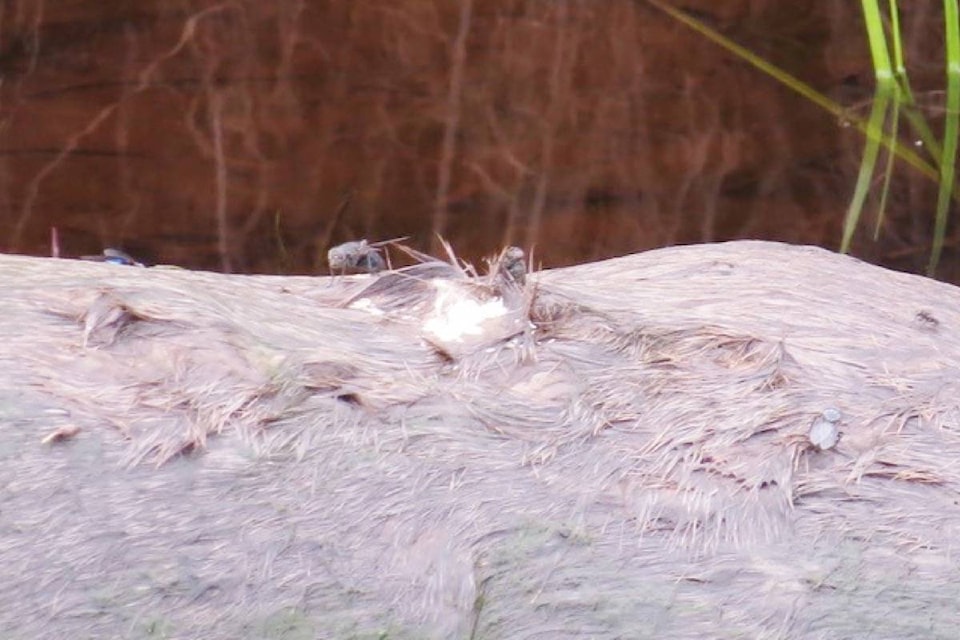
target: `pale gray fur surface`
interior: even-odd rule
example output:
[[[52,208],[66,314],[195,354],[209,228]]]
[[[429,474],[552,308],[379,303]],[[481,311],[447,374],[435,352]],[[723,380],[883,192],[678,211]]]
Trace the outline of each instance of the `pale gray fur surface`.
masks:
[[[959,625],[960,540],[960,291],[945,284],[881,269],[818,249],[757,242],[671,248],[573,268],[531,273],[511,298],[489,281],[437,264],[416,267],[403,279],[230,276],[198,272],[128,269],[77,261],[0,256],[0,550],[0,636],[13,639],[129,637],[208,638],[953,638]],[[504,306],[468,338],[430,338],[423,318],[462,293],[481,307]],[[810,426],[828,407],[842,412],[843,437],[828,451],[810,445]]]

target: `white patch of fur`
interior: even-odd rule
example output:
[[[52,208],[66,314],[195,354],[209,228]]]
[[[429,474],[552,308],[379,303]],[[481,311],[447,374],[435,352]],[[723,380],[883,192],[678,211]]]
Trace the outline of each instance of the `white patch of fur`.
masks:
[[[385,312],[379,308],[368,298],[362,298],[355,301],[349,305],[349,308],[368,312],[376,316],[384,316]]]
[[[437,291],[433,309],[424,326],[425,332],[442,342],[462,341],[465,336],[482,335],[484,323],[488,320],[506,315],[507,309],[501,298],[497,297],[484,301],[480,301],[450,281],[437,279],[432,282]]]

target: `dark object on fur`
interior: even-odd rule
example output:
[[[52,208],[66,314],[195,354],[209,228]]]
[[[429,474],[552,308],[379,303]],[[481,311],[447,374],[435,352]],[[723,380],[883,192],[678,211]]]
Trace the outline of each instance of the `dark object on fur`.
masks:
[[[78,261],[0,255],[0,473],[0,629],[4,638],[471,638],[955,638],[960,464],[960,292],[953,286],[885,270],[815,248],[740,242],[668,249],[567,269],[529,273],[524,288],[501,287],[457,264],[429,263],[374,279],[234,276],[184,271],[120,269]],[[827,399],[843,413],[844,436],[832,453],[812,448],[808,429]],[[426,321],[501,303],[507,312],[436,340]],[[917,326],[916,309],[936,309],[936,332]]]
[[[348,273],[378,273],[386,268],[386,264],[378,249],[368,244],[366,240],[362,240],[340,244],[328,250],[328,262],[331,272],[343,274]]]
[[[331,274],[346,274],[357,273],[376,274],[390,267],[381,252],[385,245],[398,243],[407,239],[407,236],[370,244],[365,240],[347,242],[333,247],[328,252],[327,257]]]
[[[507,281],[522,286],[525,284],[527,269],[524,252],[521,248],[514,246],[509,246],[502,251],[495,265],[496,272]]]
[[[81,259],[87,261],[104,262],[121,265],[143,267],[143,264],[135,260],[127,253],[121,250],[113,248],[105,248],[100,256],[90,255],[81,256]]]

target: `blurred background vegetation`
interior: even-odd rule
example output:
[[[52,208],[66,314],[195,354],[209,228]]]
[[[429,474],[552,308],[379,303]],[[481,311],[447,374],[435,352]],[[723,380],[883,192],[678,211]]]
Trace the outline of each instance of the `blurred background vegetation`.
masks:
[[[877,264],[923,273],[934,248],[934,223],[943,184],[905,161],[863,175],[864,135],[851,121],[868,121],[877,83],[862,5],[834,0],[688,0],[679,5],[688,16],[806,84],[843,108],[832,114],[645,0],[525,0],[272,0],[143,0],[137,3],[11,1],[3,3],[0,37],[0,203],[6,251],[51,255],[51,229],[56,229],[63,256],[95,253],[105,246],[122,246],[144,260],[234,272],[312,273],[324,270],[322,256],[329,245],[364,237],[372,241],[410,234],[413,245],[429,250],[440,233],[474,262],[509,243],[531,247],[544,266],[559,266],[675,244],[753,238],[839,247],[854,193],[864,202],[848,237],[851,253]],[[940,140],[946,109],[944,6],[932,0],[915,0],[898,17],[914,106]],[[956,231],[945,223],[938,278],[960,282]],[[909,148],[923,143],[905,126],[891,132]],[[954,205],[941,205],[947,222]]]

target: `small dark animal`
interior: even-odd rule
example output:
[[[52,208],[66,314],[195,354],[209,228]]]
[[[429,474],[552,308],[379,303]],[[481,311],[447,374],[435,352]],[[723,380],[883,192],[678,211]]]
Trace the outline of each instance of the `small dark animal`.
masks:
[[[928,310],[922,309],[916,313],[914,318],[917,325],[922,329],[929,331],[934,331],[938,329],[940,325],[940,321]]]
[[[508,246],[501,253],[496,261],[494,270],[498,277],[521,286],[524,286],[527,268],[525,261],[525,253],[520,247],[514,246]]]
[[[382,271],[388,267],[380,248],[384,245],[401,241],[407,238],[403,237],[375,243],[368,243],[365,239],[357,241],[348,242],[335,246],[328,250],[327,257],[331,273],[337,273],[341,275],[349,273],[366,273],[373,274]]]

